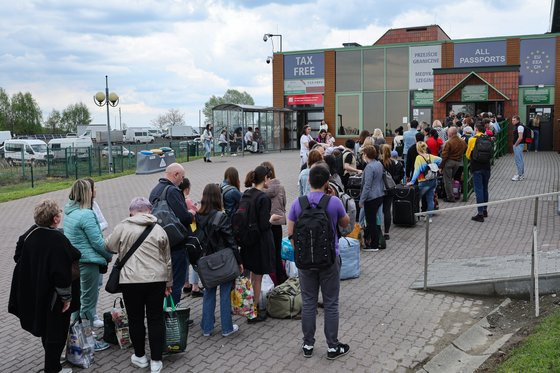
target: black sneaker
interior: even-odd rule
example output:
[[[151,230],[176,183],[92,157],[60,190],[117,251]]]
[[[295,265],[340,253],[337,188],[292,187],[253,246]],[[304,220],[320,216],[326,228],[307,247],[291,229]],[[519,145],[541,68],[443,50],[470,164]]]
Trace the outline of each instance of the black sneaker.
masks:
[[[209,159],[207,159],[206,161],[207,163],[211,163],[213,162]]]
[[[312,357],[313,353],[314,346],[312,345],[307,345],[303,344],[302,346],[303,356],[307,358],[308,358]]]
[[[248,324],[254,324],[265,321],[267,319],[267,315],[266,310],[259,310],[257,314],[257,317],[249,319],[247,321]]]
[[[478,215],[478,214],[474,216],[471,219],[471,220],[479,222],[484,222],[484,216],[482,215]]]
[[[328,348],[327,353],[327,359],[332,360],[333,360],[341,356],[346,355],[349,351],[349,345],[345,344],[339,343],[337,347],[335,348]]]
[[[384,233],[384,238],[385,240],[389,240],[390,238],[390,236],[387,232],[385,235]]]
[[[488,215],[487,211],[483,211],[483,217],[486,218],[488,217]]]

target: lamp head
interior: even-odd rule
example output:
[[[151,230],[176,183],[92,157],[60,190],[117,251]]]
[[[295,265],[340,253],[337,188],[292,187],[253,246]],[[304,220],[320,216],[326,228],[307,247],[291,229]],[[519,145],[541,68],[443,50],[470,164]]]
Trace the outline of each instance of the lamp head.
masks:
[[[269,34],[268,36],[268,34],[264,34],[263,39],[263,40],[265,43],[268,39]]]
[[[106,96],[105,96],[104,92],[103,92],[100,91],[95,94],[94,99],[97,104],[103,104],[105,101]]]
[[[266,60],[266,63],[269,64],[272,62],[272,57],[268,56]]]
[[[118,104],[119,98],[117,94],[113,92],[112,91],[109,95],[108,100],[109,98],[109,104],[110,102],[111,106],[116,106]]]

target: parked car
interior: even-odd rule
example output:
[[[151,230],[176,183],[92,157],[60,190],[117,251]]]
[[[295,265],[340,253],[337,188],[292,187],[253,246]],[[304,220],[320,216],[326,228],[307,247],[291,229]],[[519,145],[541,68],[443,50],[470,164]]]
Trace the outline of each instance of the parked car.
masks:
[[[4,150],[4,146],[1,146],[0,149],[0,158],[4,158],[4,154],[5,154]]]
[[[195,138],[194,140],[182,141],[179,142],[179,146],[180,150],[184,151],[188,150],[189,146],[189,145],[193,144],[197,144],[197,145],[201,142],[200,138]]]
[[[113,146],[111,150],[112,155],[113,157],[118,156],[122,156],[126,157],[133,156],[136,154],[132,151],[131,151],[124,147],[118,146]],[[108,147],[104,147],[101,153],[103,157],[107,157],[109,152]]]

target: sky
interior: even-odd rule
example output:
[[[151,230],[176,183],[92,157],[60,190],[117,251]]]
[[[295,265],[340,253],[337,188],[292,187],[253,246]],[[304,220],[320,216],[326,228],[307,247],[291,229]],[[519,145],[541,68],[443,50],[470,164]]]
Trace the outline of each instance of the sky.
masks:
[[[263,42],[264,33],[282,34],[283,51],[290,51],[342,47],[343,42],[357,42],[363,45],[371,45],[389,29],[394,28],[438,24],[453,39],[546,33],[549,27],[550,0],[462,0],[458,2],[435,0],[336,0],[287,0],[274,2],[254,0],[121,0],[117,1],[47,0],[0,0],[0,84],[10,95],[19,92],[30,92],[42,108],[44,120],[53,109],[61,111],[70,104],[83,102],[89,107],[94,123],[106,123],[106,109],[95,106],[92,95],[105,89],[105,75],[109,75],[109,89],[119,94],[122,122],[130,126],[149,125],[151,121],[172,107],[184,113],[187,125],[198,126],[199,112],[211,95],[221,96],[230,88],[249,92],[257,105],[272,106],[272,65],[266,63],[266,58],[279,49],[278,38]],[[119,123],[118,109],[111,108],[111,124]]]

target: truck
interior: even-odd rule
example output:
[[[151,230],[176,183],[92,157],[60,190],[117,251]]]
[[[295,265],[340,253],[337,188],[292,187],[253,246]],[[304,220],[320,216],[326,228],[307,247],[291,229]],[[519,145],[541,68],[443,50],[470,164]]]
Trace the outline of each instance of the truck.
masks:
[[[72,137],[70,138],[59,138],[50,140],[48,144],[49,152],[53,158],[57,159],[64,158],[67,156],[75,156],[78,158],[88,158],[90,155],[91,149],[93,146],[92,140],[88,137]]]
[[[80,137],[88,137],[95,141],[97,132],[100,132],[107,131],[107,125],[105,124],[93,124],[89,125],[78,125],[77,128],[77,136]]]
[[[171,126],[168,130],[167,137],[172,139],[175,138],[194,139],[200,136],[200,135],[193,127],[189,126],[175,125],[177,126]]]
[[[12,138],[11,133],[10,131],[0,131],[0,146],[4,144],[3,143],[7,140],[10,140]]]
[[[124,137],[124,141],[130,143],[154,143],[154,136],[150,135],[149,131],[152,127],[130,127],[126,129],[126,133]]]
[[[119,130],[112,130],[110,136],[111,134],[111,143],[122,143],[124,140],[124,136],[123,131]],[[97,131],[96,134],[95,139],[94,139],[96,143],[108,143],[108,131],[104,130],[106,131]]]

